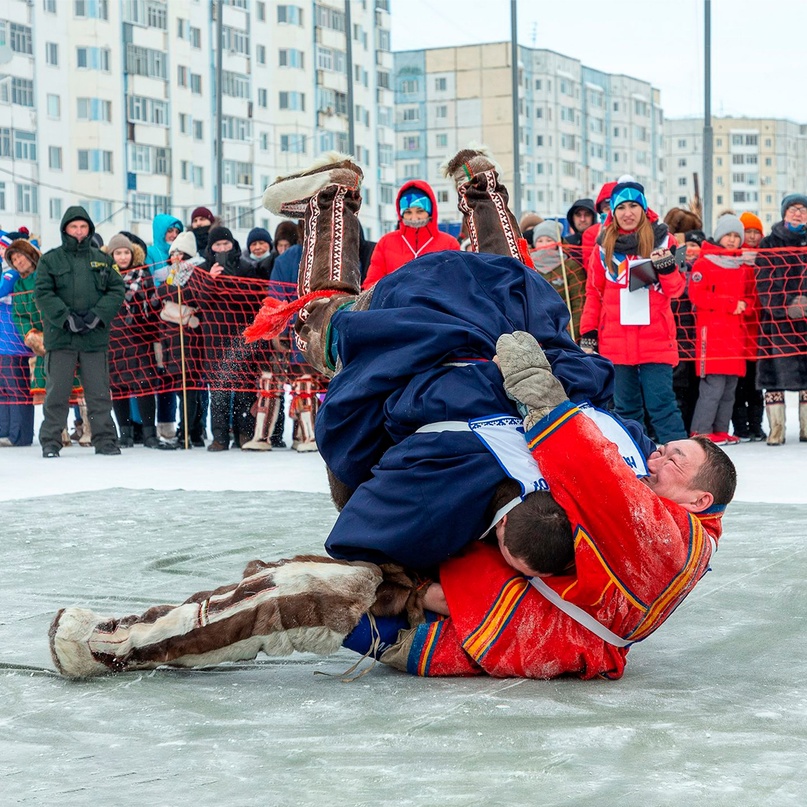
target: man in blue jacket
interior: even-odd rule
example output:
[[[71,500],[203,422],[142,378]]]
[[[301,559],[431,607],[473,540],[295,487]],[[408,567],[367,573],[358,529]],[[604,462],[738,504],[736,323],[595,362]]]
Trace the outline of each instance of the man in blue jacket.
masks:
[[[566,332],[570,314],[554,289],[525,264],[518,225],[507,207],[507,194],[488,155],[470,151],[457,154],[447,171],[457,181],[460,205],[477,252],[440,252],[418,258],[358,296],[358,222],[361,170],[348,160],[274,183],[265,193],[264,204],[280,215],[305,215],[306,225],[298,288],[302,310],[296,327],[298,344],[311,364],[333,377],[316,421],[317,444],[329,470],[335,502],[343,507],[325,546],[332,556],[349,560],[393,561],[414,569],[430,568],[484,534],[491,525],[491,504],[498,485],[508,477],[498,459],[468,427],[469,420],[502,414],[517,418],[515,404],[505,394],[498,369],[492,362],[498,335],[521,329],[537,337],[571,400],[606,406],[612,395],[613,368],[605,358],[585,355]],[[646,457],[653,450],[648,441],[639,445]]]

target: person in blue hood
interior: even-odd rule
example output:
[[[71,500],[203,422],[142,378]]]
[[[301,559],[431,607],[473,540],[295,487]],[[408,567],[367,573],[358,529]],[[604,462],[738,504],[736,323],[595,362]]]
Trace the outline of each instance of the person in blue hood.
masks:
[[[159,214],[154,217],[152,224],[153,244],[147,248],[146,262],[156,283],[162,283],[168,275],[169,267],[169,252],[171,244],[183,230],[183,223],[174,216],[167,214]]]

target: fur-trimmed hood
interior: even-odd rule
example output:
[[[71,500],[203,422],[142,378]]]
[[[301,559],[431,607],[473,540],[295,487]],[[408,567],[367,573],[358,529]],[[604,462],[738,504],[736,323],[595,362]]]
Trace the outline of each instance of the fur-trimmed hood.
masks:
[[[6,250],[4,259],[5,263],[12,267],[11,257],[13,253],[18,252],[28,258],[33,264],[35,270],[42,254],[31,243],[22,237],[11,242]]]

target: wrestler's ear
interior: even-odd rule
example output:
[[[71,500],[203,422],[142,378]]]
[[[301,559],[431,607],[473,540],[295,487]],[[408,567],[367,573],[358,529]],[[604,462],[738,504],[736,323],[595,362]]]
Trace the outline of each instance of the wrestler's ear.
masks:
[[[508,518],[506,514],[495,524],[495,531],[498,542],[501,544],[504,539],[505,534],[505,530]]]
[[[689,500],[680,505],[686,510],[694,514],[701,513],[710,508],[714,502],[714,495],[707,491],[696,490],[691,492]]]

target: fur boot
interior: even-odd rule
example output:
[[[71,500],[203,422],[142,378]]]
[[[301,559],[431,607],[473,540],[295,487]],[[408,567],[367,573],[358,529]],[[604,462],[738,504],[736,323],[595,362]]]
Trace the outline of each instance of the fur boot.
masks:
[[[305,374],[299,377],[292,383],[292,396],[289,415],[294,422],[292,449],[301,453],[317,451],[314,428],[318,400],[316,396],[313,376]]]
[[[72,445],[72,441],[67,429],[68,428],[63,428],[61,435],[61,442],[63,447],[69,447]],[[82,427],[80,425],[75,427],[77,430]]]
[[[59,673],[70,678],[85,678],[102,674],[149,669],[161,666],[196,667],[252,659],[261,651],[270,656],[283,656],[295,651],[329,654],[338,650],[343,640],[375,602],[376,591],[383,578],[380,568],[370,563],[350,563],[317,556],[300,556],[270,564],[254,561],[248,565],[241,583],[194,595],[179,606],[155,606],[141,615],[122,618],[103,617],[80,607],[59,610],[49,630],[50,651]]]
[[[272,450],[271,437],[277,420],[280,407],[280,399],[274,383],[274,374],[266,371],[261,373],[257,398],[250,411],[255,418],[255,428],[252,437],[239,446],[243,451],[268,451]]]
[[[784,445],[786,438],[785,428],[786,422],[786,414],[785,407],[784,392],[780,391],[767,391],[765,394],[765,405],[769,426],[769,434],[767,440],[767,445],[773,446]]]
[[[349,157],[331,152],[319,159],[313,167],[302,173],[279,179],[265,190],[263,205],[274,213],[306,219],[298,281],[298,296],[302,298],[311,293],[320,293],[300,310],[295,329],[296,346],[305,354],[307,361],[319,371],[331,375],[336,365],[330,358],[326,342],[331,315],[343,306],[352,304],[361,287],[359,247],[360,243],[358,214],[361,204],[360,188],[363,177],[362,171]]]
[[[509,207],[509,195],[507,189],[499,180],[498,167],[485,149],[468,148],[458,152],[443,168],[444,175],[455,182],[459,197],[458,208],[463,213],[466,230],[470,238],[472,251],[509,256],[532,266],[527,243],[523,238],[515,218]]]
[[[800,442],[807,442],[807,390],[803,390],[799,392],[799,438]]]
[[[177,430],[176,423],[170,422],[156,423],[156,425],[158,436],[164,440],[169,441],[174,441],[177,436]]]
[[[79,440],[79,445],[83,447],[90,447],[92,444],[92,436],[91,427],[88,415],[86,403],[82,399],[79,404],[79,407],[83,424],[82,433]]]

